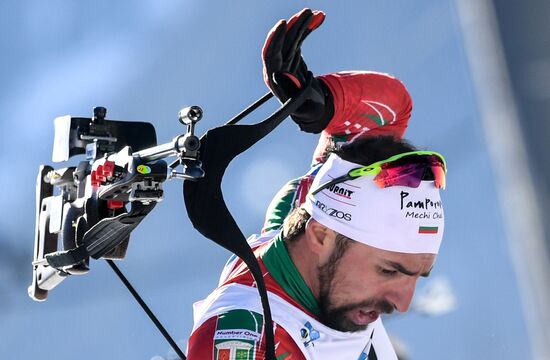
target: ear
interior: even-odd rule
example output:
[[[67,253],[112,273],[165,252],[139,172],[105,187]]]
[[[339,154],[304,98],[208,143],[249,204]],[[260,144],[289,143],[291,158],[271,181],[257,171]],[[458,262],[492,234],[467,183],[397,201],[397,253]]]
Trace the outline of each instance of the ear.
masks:
[[[317,255],[319,259],[319,265],[325,264],[328,260],[333,251],[335,243],[336,232],[318,222],[311,217],[306,224],[305,235],[305,240],[311,252]]]

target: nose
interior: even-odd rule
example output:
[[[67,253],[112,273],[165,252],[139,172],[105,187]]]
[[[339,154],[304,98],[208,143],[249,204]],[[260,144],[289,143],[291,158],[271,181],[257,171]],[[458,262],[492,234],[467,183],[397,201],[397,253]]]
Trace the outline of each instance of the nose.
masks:
[[[417,280],[417,277],[407,276],[403,278],[403,281],[396,285],[391,292],[386,298],[390,302],[394,305],[397,311],[401,312],[405,312],[409,310],[411,304],[415,289]]]

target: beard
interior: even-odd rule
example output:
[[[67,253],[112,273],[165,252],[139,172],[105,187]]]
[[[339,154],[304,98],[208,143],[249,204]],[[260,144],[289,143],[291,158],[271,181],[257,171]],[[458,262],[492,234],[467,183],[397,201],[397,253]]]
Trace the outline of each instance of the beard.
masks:
[[[378,312],[379,313],[391,313],[394,309],[392,305],[385,300],[382,300],[370,298],[358,303],[352,303],[339,306],[334,306],[331,301],[330,296],[330,288],[333,287],[329,284],[323,286],[326,290],[322,290],[319,303],[321,314],[321,322],[333,329],[344,332],[355,332],[365,330],[368,326],[368,324],[356,324],[348,317],[348,313],[356,310],[368,308]]]
[[[380,313],[389,313],[393,312],[394,308],[389,302],[383,299],[368,298],[364,301],[335,306],[332,301],[331,296],[336,269],[341,258],[347,249],[348,245],[344,242],[339,244],[337,238],[337,245],[326,264],[323,265],[318,268],[318,279],[320,288],[319,295],[320,319],[322,323],[333,329],[344,332],[355,332],[365,330],[368,325],[358,324],[354,323],[347,315],[350,311],[361,309],[371,309]]]

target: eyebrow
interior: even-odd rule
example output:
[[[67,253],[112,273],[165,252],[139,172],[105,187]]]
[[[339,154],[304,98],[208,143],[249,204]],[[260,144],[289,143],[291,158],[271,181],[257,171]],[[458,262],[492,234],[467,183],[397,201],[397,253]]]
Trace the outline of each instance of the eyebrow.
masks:
[[[390,266],[391,266],[396,270],[406,275],[411,276],[416,276],[418,275],[422,277],[428,277],[430,274],[433,267],[428,271],[424,273],[420,274],[416,272],[408,270],[401,264],[400,263],[388,260],[385,260],[385,263]]]

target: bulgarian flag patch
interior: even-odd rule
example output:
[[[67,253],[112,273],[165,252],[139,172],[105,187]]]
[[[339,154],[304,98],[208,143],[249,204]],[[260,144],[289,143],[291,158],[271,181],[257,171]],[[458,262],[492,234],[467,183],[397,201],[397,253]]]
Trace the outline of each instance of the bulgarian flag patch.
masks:
[[[418,232],[420,234],[437,234],[438,232],[438,227],[436,226],[420,226]]]

